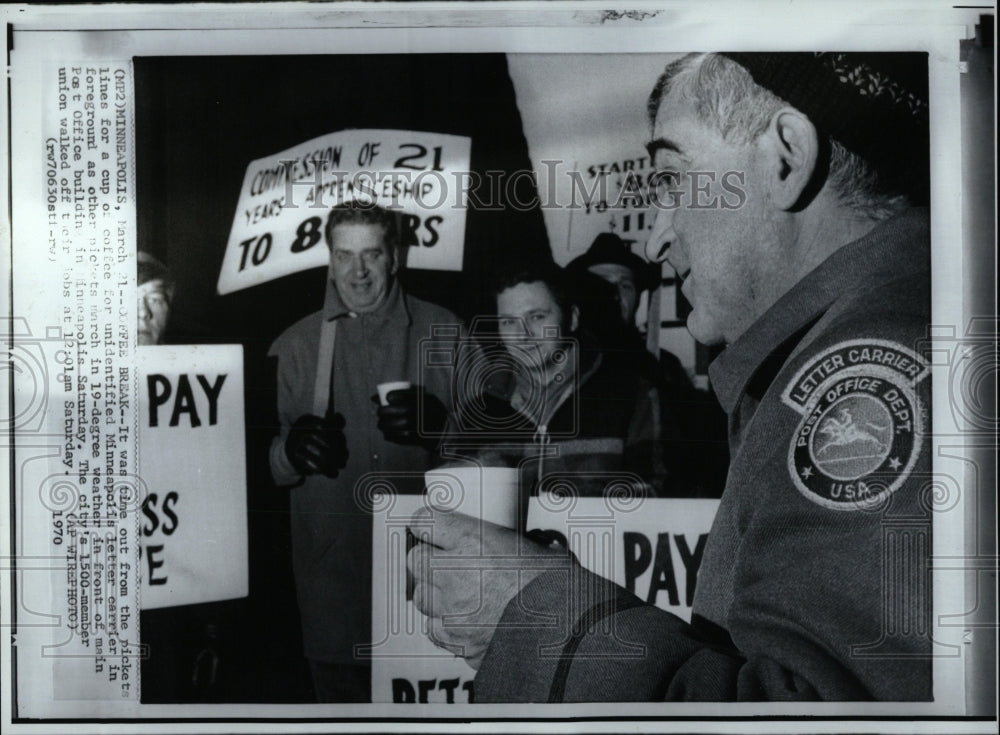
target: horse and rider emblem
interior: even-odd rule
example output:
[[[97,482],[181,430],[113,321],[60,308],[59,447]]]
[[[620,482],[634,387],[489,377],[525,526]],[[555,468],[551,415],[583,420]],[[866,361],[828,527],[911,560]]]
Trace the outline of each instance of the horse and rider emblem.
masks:
[[[884,406],[873,397],[852,395],[843,399],[824,414],[819,421],[810,446],[810,454],[814,463],[827,476],[844,481],[850,481],[874,471],[885,459],[891,447],[894,428],[891,416]]]
[[[832,509],[849,510],[878,506],[906,479],[919,453],[924,416],[916,394],[916,383],[926,377],[926,366],[916,354],[894,343],[854,341],[840,344],[822,353],[799,370],[782,395],[783,402],[803,415],[789,446],[788,469],[795,486],[810,500]]]

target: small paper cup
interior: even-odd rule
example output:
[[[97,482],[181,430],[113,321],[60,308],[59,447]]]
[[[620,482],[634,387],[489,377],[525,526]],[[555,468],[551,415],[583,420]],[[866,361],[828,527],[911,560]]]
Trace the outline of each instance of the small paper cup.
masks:
[[[411,383],[408,381],[395,381],[391,382],[381,383],[377,385],[377,391],[380,403],[383,406],[388,405],[387,397],[388,393],[397,390],[405,390],[411,388]]]
[[[462,466],[458,467],[443,467],[425,473],[426,501],[430,508],[440,511],[461,513],[511,529],[516,529],[519,511],[518,482],[518,472],[517,468],[499,467]]]

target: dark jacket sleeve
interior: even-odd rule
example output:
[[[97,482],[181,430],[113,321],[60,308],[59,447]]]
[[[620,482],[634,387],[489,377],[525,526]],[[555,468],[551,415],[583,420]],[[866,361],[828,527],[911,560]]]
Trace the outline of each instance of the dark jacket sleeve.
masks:
[[[716,701],[865,701],[874,697],[843,658],[805,624],[781,614],[777,600],[770,618],[759,610],[749,610],[736,621],[745,650],[738,650],[710,629],[692,626],[671,613],[650,606],[622,588],[575,566],[572,571],[549,571],[532,581],[508,606],[474,682],[476,702]],[[877,658],[900,699],[926,698],[923,670],[930,660],[916,661],[911,656]],[[827,600],[827,605],[838,606],[838,600]]]
[[[568,570],[546,572],[531,582],[508,606],[474,682],[476,702],[657,701],[667,697],[679,676],[692,685],[701,697],[708,699],[732,699],[733,683],[741,662],[734,654],[712,644],[695,629],[676,616],[646,604],[622,588],[575,565]]]

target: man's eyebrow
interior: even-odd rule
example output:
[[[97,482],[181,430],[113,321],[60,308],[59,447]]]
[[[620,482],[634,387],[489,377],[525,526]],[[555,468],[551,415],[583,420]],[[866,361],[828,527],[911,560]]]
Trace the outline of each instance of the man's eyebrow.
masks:
[[[668,151],[683,155],[683,152],[679,145],[667,138],[661,137],[647,143],[646,147],[651,163],[655,160],[657,153],[661,151]]]

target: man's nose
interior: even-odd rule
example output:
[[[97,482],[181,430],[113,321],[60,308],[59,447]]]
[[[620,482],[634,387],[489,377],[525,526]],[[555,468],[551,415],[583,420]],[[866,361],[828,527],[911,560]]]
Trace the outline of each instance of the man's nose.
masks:
[[[152,315],[148,305],[147,300],[143,297],[138,300],[138,318],[142,320],[146,320],[150,319]]]
[[[354,258],[354,272],[357,276],[362,277],[368,274],[368,265],[364,257],[359,257]]]
[[[670,254],[671,246],[676,239],[676,235],[673,229],[674,208],[666,208],[662,206],[653,207],[651,211],[655,214],[654,224],[646,243],[645,252],[646,257],[650,262],[657,263],[663,262]]]

